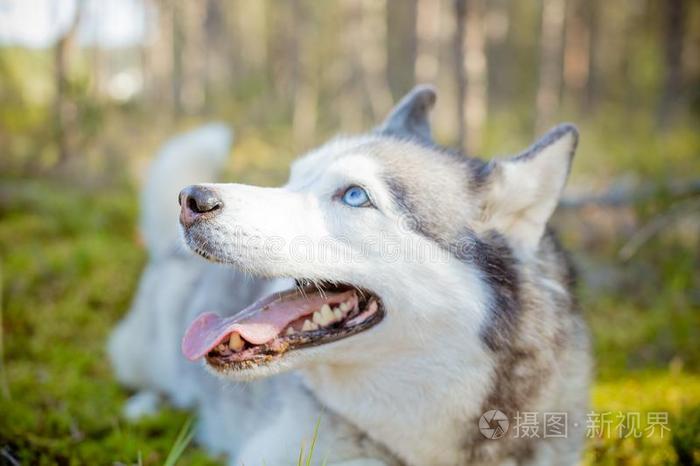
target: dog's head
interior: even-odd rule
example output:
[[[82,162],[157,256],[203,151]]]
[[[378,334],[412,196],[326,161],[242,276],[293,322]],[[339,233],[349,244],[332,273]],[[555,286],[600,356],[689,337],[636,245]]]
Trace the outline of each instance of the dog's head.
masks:
[[[294,162],[288,184],[278,189],[231,184],[208,184],[187,187],[180,195],[184,239],[193,250],[210,260],[230,264],[259,276],[296,278],[297,287],[287,292],[271,295],[228,320],[206,313],[193,323],[183,341],[183,351],[191,360],[205,356],[210,367],[242,377],[263,375],[287,368],[320,363],[368,363],[383,352],[424,352],[442,344],[450,333],[459,333],[458,341],[478,340],[499,289],[493,286],[494,265],[505,260],[527,260],[535,256],[547,222],[565,185],[578,137],[573,125],[557,126],[526,151],[515,157],[485,162],[447,151],[432,143],[428,114],[436,100],[434,89],[421,85],[408,94],[375,131],[358,137],[338,137]]]

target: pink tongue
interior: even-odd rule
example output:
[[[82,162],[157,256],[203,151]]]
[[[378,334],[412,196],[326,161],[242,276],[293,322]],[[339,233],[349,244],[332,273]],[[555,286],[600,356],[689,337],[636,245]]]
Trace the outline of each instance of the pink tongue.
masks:
[[[224,318],[212,312],[201,314],[190,326],[182,339],[182,352],[190,360],[195,360],[205,355],[232,333],[237,332],[247,341],[253,344],[264,344],[275,338],[290,323],[299,318],[319,310],[326,302],[331,306],[344,302],[351,298],[355,292],[351,290],[343,293],[327,293],[323,295],[316,293],[306,296],[296,294],[289,296],[277,297],[268,297],[253,304],[232,317]]]

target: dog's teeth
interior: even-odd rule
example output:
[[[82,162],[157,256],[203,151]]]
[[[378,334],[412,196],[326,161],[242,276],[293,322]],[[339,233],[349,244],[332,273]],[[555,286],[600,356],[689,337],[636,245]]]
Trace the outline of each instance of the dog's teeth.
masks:
[[[216,347],[216,350],[219,352],[224,352],[226,350],[226,346],[222,343]]]
[[[342,320],[343,316],[343,314],[339,307],[337,307],[333,309],[333,314],[336,321],[338,321]]]
[[[302,327],[302,331],[306,332],[307,331],[317,330],[318,329],[318,325],[314,323],[307,319],[308,320],[305,320]]]
[[[317,311],[313,313],[313,315],[312,319],[314,323],[321,326],[325,325],[325,321],[324,317],[321,312]]]
[[[374,300],[370,302],[368,309],[370,313],[372,313],[376,312],[378,308],[378,303]]]
[[[238,333],[232,333],[230,336],[229,343],[228,345],[230,349],[237,352],[244,348],[245,343]]]
[[[325,322],[324,325],[327,325],[332,323],[335,321],[336,317],[334,313],[328,305],[324,305],[321,310],[321,316]]]
[[[344,313],[348,312],[350,309],[350,307],[348,303],[346,302],[344,302],[340,304],[340,310]]]
[[[288,327],[288,329],[286,331],[286,335],[292,335],[296,333],[296,332],[293,327]]]

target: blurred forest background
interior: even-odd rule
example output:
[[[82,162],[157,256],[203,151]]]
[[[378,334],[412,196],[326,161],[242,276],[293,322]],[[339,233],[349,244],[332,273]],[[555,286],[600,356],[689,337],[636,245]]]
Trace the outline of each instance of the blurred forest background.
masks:
[[[669,412],[671,430],[663,438],[605,435],[590,440],[584,464],[631,465],[700,464],[700,2],[689,0],[331,0],[0,0],[0,433],[0,464],[162,464],[187,414],[170,410],[134,425],[123,422],[118,411],[128,394],[114,383],[103,352],[106,334],[127,308],[145,258],[136,231],[138,185],[149,158],[170,135],[215,119],[235,127],[236,140],[226,179],[266,185],[282,184],[292,158],[335,133],[369,130],[414,83],[433,82],[440,92],[433,119],[436,140],[474,155],[492,156],[517,152],[558,121],[574,121],[582,134],[569,188],[554,221],[581,272],[581,301],[592,330],[598,364],[592,407],[599,412]],[[211,464],[204,453],[192,446],[181,459],[181,464]]]

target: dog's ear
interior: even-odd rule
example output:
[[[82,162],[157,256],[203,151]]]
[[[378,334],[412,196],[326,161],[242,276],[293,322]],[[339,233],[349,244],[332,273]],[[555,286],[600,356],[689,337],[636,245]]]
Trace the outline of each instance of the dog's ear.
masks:
[[[384,122],[375,130],[380,133],[394,136],[415,138],[432,145],[431,129],[428,116],[436,101],[437,96],[434,88],[429,85],[418,85],[406,95],[401,100],[392,110]]]
[[[513,158],[491,162],[483,179],[484,193],[480,223],[483,230],[493,229],[500,232],[526,251],[534,251],[543,235],[546,224],[556,207],[567,180],[578,139],[578,130],[571,124],[562,124],[552,129],[527,150]]]

